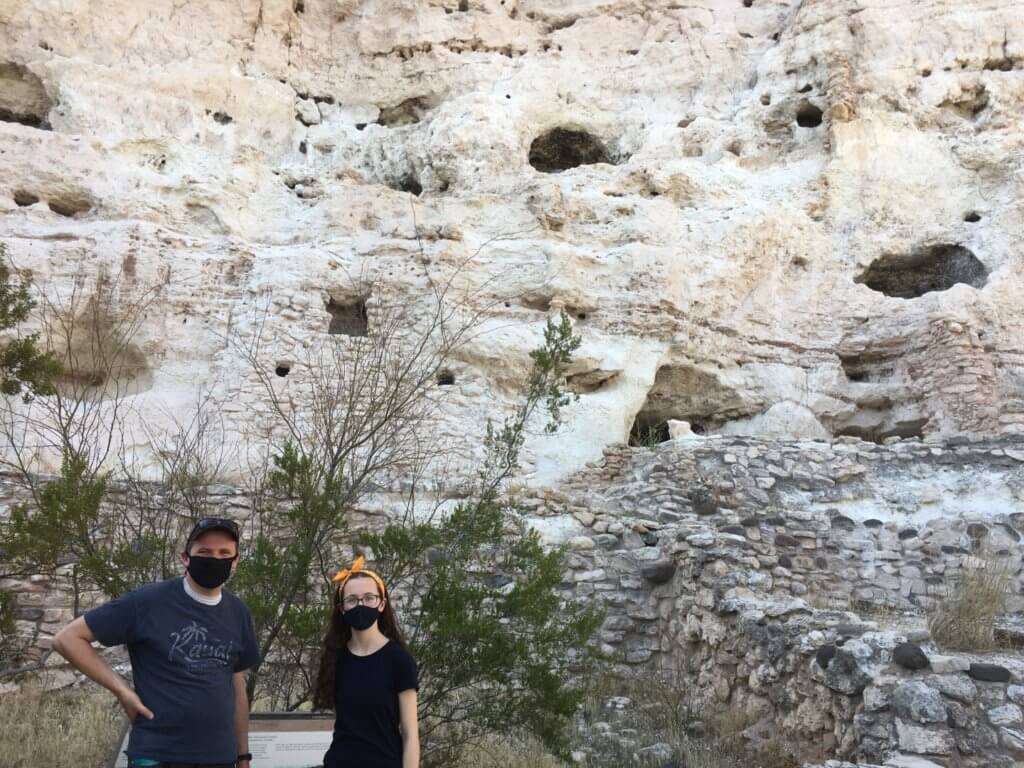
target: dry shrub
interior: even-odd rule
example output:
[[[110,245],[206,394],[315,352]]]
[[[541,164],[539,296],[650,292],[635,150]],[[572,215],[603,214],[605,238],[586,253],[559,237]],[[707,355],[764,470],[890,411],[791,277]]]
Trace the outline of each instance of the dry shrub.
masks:
[[[989,557],[972,557],[962,568],[959,578],[946,598],[939,601],[929,616],[929,628],[933,638],[939,645],[953,649],[966,650],[990,650],[997,646],[995,634],[995,620],[1005,609],[1010,585],[1011,573],[1009,563],[1005,560]]]
[[[82,768],[106,768],[124,724],[123,713],[112,696],[91,686],[86,689],[63,691],[46,691],[28,685],[16,692],[0,696],[0,764],[5,768],[39,768],[43,766],[73,765]]]

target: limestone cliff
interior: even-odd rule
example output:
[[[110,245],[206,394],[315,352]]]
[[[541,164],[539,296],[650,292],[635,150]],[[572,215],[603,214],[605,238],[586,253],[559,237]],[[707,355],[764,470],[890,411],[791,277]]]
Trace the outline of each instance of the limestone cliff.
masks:
[[[687,4],[633,0],[245,0],[233,3],[7,0],[0,7],[0,233],[13,260],[62,291],[75,275],[112,271],[156,290],[135,342],[140,358],[133,417],[158,426],[206,385],[222,396],[230,432],[241,436],[265,409],[252,371],[224,339],[263,306],[276,341],[266,351],[269,370],[295,357],[304,340],[328,333],[351,274],[368,275],[392,295],[421,301],[430,281],[462,269],[460,290],[493,307],[487,326],[453,372],[448,419],[437,434],[457,438],[498,413],[548,314],[563,308],[575,317],[585,342],[575,371],[583,393],[560,436],[532,441],[527,472],[542,483],[567,475],[637,428],[663,436],[667,419],[686,419],[698,430],[789,438],[849,435],[871,439],[1024,432],[1024,246],[1024,17],[1016,0],[900,2],[877,0],[701,0]],[[281,386],[304,376],[297,365]]]

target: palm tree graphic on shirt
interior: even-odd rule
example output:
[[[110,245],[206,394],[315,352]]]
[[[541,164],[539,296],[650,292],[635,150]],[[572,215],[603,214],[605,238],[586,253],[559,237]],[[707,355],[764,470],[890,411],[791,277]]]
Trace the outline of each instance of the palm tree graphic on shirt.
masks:
[[[207,634],[207,628],[199,625],[194,619],[190,625],[182,629],[181,636],[182,643],[205,642]]]
[[[195,669],[226,666],[229,661],[234,645],[233,641],[225,642],[216,638],[208,637],[209,630],[194,620],[178,631],[169,633],[172,643],[168,656],[171,661],[177,653],[188,667]]]

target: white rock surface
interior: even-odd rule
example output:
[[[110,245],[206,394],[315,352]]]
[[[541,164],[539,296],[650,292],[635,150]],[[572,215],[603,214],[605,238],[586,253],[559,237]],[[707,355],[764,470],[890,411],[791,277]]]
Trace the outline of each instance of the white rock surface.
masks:
[[[0,215],[10,256],[56,290],[67,292],[76,273],[122,272],[128,287],[158,286],[136,339],[146,373],[132,399],[132,424],[165,431],[204,387],[220,398],[229,446],[261,431],[268,418],[267,396],[226,337],[249,333],[262,307],[269,307],[267,367],[294,360],[329,327],[326,303],[357,273],[379,280],[381,294],[415,303],[462,266],[460,290],[495,308],[487,331],[465,352],[436,437],[445,445],[463,445],[506,409],[546,317],[564,307],[583,333],[588,387],[558,437],[535,435],[527,446],[526,481],[548,483],[599,457],[605,444],[626,440],[638,414],[647,425],[677,418],[708,434],[720,428],[812,437],[834,434],[940,437],[966,432],[1024,432],[1024,205],[1024,17],[1016,0],[967,7],[945,0],[894,7],[884,0],[658,3],[647,0],[471,0],[463,12],[456,0],[304,0],[242,0],[229,4],[16,0],[0,10]],[[533,140],[555,127],[586,131],[605,148],[605,161],[548,174],[530,167]],[[887,255],[902,257],[887,274],[865,270]],[[156,449],[138,435],[129,444],[144,462]],[[941,287],[913,299],[890,296],[868,285],[896,292]],[[282,391],[306,374],[296,365]],[[928,259],[950,263],[928,275]]]

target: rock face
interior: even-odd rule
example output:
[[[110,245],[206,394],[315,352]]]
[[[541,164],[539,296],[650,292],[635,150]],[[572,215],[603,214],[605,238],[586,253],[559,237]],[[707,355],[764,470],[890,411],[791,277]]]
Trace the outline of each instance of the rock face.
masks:
[[[145,380],[137,382],[133,418],[151,430],[167,427],[202,385],[221,398],[229,443],[262,428],[268,396],[225,338],[248,332],[261,312],[271,338],[261,364],[299,381],[310,372],[296,362],[305,343],[329,333],[345,312],[372,322],[375,303],[388,298],[417,303],[457,271],[462,295],[491,308],[487,332],[461,352],[438,436],[459,438],[505,408],[506,384],[523,374],[545,316],[566,309],[584,335],[578,374],[588,384],[563,433],[530,444],[526,474],[541,483],[565,476],[635,429],[667,437],[667,420],[688,421],[694,429],[791,438],[851,435],[869,439],[1024,431],[1024,280],[1021,269],[1024,179],[1019,141],[1024,116],[1024,19],[1015,0],[998,0],[970,10],[950,2],[914,3],[897,13],[883,0],[711,1],[693,6],[628,0],[546,3],[530,0],[244,0],[229,5],[116,3],[99,11],[52,0],[7,4],[0,29],[0,154],[4,168],[0,213],[9,254],[60,293],[79,275],[122,274],[131,285],[154,289],[136,343]],[[351,274],[372,277],[376,291],[359,311],[349,291]],[[154,446],[139,438],[130,447],[144,459]]]
[[[626,0],[254,0],[223,4],[13,0],[0,11],[0,239],[57,302],[102,280],[119,287],[104,308],[112,318],[145,301],[115,385],[131,402],[123,414],[128,452],[145,466],[199,396],[215,399],[227,458],[273,423],[264,376],[301,409],[313,370],[308,352],[332,337],[366,337],[387,303],[404,303],[424,318],[438,285],[451,285],[449,300],[484,312],[481,326],[437,380],[440,409],[431,433],[440,446],[461,445],[507,411],[547,318],[566,311],[584,338],[567,383],[580,394],[559,434],[532,436],[524,455],[524,502],[544,536],[570,545],[563,595],[609,608],[598,644],[628,664],[680,663],[694,686],[724,704],[769,718],[810,757],[859,759],[892,766],[1009,766],[1024,753],[1021,663],[942,656],[924,637],[875,631],[852,614],[810,606],[929,608],[973,554],[988,546],[1008,554],[1014,569],[1012,611],[1022,610],[1020,537],[1024,530],[1024,205],[1024,17],[1016,0],[892,4],[883,0],[708,0],[694,5]],[[43,639],[69,617],[70,605],[47,602],[47,582],[11,580],[0,586],[19,595],[19,629]],[[265,341],[253,366],[242,351],[260,330]],[[902,644],[924,644],[928,667],[899,651]],[[246,462],[224,462],[226,477],[244,475]]]

